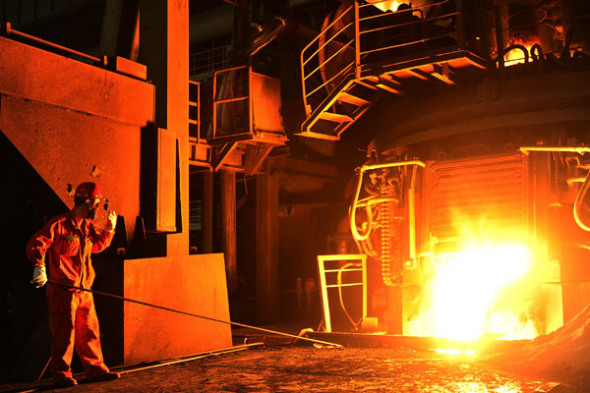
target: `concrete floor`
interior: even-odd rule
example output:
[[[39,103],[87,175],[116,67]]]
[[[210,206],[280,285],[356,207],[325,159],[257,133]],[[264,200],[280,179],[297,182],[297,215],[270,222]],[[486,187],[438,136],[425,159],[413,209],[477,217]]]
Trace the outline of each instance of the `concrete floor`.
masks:
[[[209,357],[182,363],[137,371],[131,369],[118,380],[106,382],[87,384],[81,378],[79,386],[59,390],[59,392],[90,392],[94,393],[127,392],[265,392],[338,392],[455,393],[531,393],[535,392],[574,393],[590,391],[581,386],[567,386],[548,379],[514,374],[495,369],[482,363],[477,355],[447,355],[428,350],[405,347],[386,348],[346,347],[342,349],[320,348],[310,345],[296,346],[259,346],[236,352]],[[0,391],[51,391],[48,380],[37,383],[0,385]]]

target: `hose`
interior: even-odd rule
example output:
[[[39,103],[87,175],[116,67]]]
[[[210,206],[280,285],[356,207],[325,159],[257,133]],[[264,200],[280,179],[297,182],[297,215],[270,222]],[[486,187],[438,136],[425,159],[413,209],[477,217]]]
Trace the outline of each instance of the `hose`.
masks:
[[[354,327],[355,331],[359,329],[359,325],[363,320],[362,316],[358,322],[354,322],[354,321],[350,315],[344,304],[341,283],[342,285],[342,273],[349,267],[362,267],[362,265],[357,263],[347,263],[339,269],[337,276],[337,282],[338,286],[339,298],[340,305],[344,313],[350,322]]]
[[[171,308],[128,298],[118,295],[71,285],[48,280],[47,282],[50,284],[67,288],[74,289],[117,299],[128,302],[159,309],[180,314],[211,321],[226,324],[252,329],[268,333],[276,334],[300,340],[302,340],[338,348],[342,348],[342,345],[295,335],[254,326],[215,318],[201,315],[178,310]]]
[[[544,55],[543,50],[540,44],[536,43],[530,48],[530,53],[532,60],[536,62],[536,61],[543,60],[545,59]]]
[[[524,45],[518,44],[514,44],[505,48],[501,51],[500,52],[495,60],[495,62],[499,62],[499,60],[504,58],[504,56],[511,51],[516,49],[520,49],[523,52],[524,56],[524,63],[528,63],[529,57],[529,53],[527,49]]]
[[[367,229],[365,233],[361,235],[356,226],[356,211],[358,207],[360,192],[362,188],[363,177],[364,171],[369,171],[387,168],[397,167],[411,165],[417,165],[423,167],[427,165],[419,160],[410,160],[406,161],[367,165],[363,165],[359,170],[359,178],[355,195],[351,208],[350,215],[350,226],[353,237],[358,241],[364,241],[369,238],[372,228],[372,210],[370,210],[370,203],[366,206],[368,216]]]
[[[590,171],[588,171],[586,178],[577,195],[574,204],[573,213],[575,221],[580,228],[586,231],[590,231],[590,227],[582,222],[581,215],[581,210],[589,188],[590,186]]]

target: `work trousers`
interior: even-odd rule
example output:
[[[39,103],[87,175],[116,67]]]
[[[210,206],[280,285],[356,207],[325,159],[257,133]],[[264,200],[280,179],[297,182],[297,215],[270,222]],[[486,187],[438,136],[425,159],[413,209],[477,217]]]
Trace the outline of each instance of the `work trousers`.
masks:
[[[104,362],[100,342],[99,325],[92,293],[81,291],[71,291],[51,284],[47,288],[47,296],[50,328],[53,339],[51,352],[52,360],[50,369],[55,380],[72,377],[71,364],[74,347],[88,378],[94,378],[110,371]]]

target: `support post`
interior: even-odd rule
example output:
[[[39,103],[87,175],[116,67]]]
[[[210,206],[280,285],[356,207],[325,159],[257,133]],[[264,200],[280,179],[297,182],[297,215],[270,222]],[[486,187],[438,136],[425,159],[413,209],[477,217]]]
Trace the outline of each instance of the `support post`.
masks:
[[[140,61],[147,66],[148,77],[156,87],[156,125],[161,130],[160,140],[167,143],[158,146],[157,222],[158,230],[167,231],[174,227],[178,233],[167,236],[167,255],[185,255],[189,253],[188,202],[189,178],[188,173],[188,82],[188,0],[140,0],[140,15],[141,32]],[[170,143],[171,139],[176,139],[177,143]]]
[[[214,192],[214,172],[204,172],[203,175],[203,221],[202,253],[213,253],[213,230]]]
[[[263,175],[256,175],[256,259],[257,263],[256,288],[257,319],[259,323],[267,323],[276,322],[279,317],[279,252],[279,224],[278,220],[279,202],[279,189],[277,177],[269,174],[268,168]]]
[[[226,171],[221,171],[221,178],[222,219],[223,247],[225,258],[226,272],[228,291],[230,294],[235,292],[238,286],[237,273],[236,240],[236,180],[234,172]]]

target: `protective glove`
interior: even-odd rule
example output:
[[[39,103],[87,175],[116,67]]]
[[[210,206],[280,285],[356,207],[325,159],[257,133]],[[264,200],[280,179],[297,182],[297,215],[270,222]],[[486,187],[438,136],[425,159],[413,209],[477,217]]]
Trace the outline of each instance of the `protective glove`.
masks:
[[[114,231],[116,226],[117,219],[117,215],[115,211],[111,210],[110,212],[109,210],[106,227],[105,229],[110,232]]]
[[[46,284],[48,280],[46,272],[46,269],[44,265],[40,266],[35,266],[32,280],[29,282],[34,285],[35,285],[35,288],[39,288],[45,285]]]

